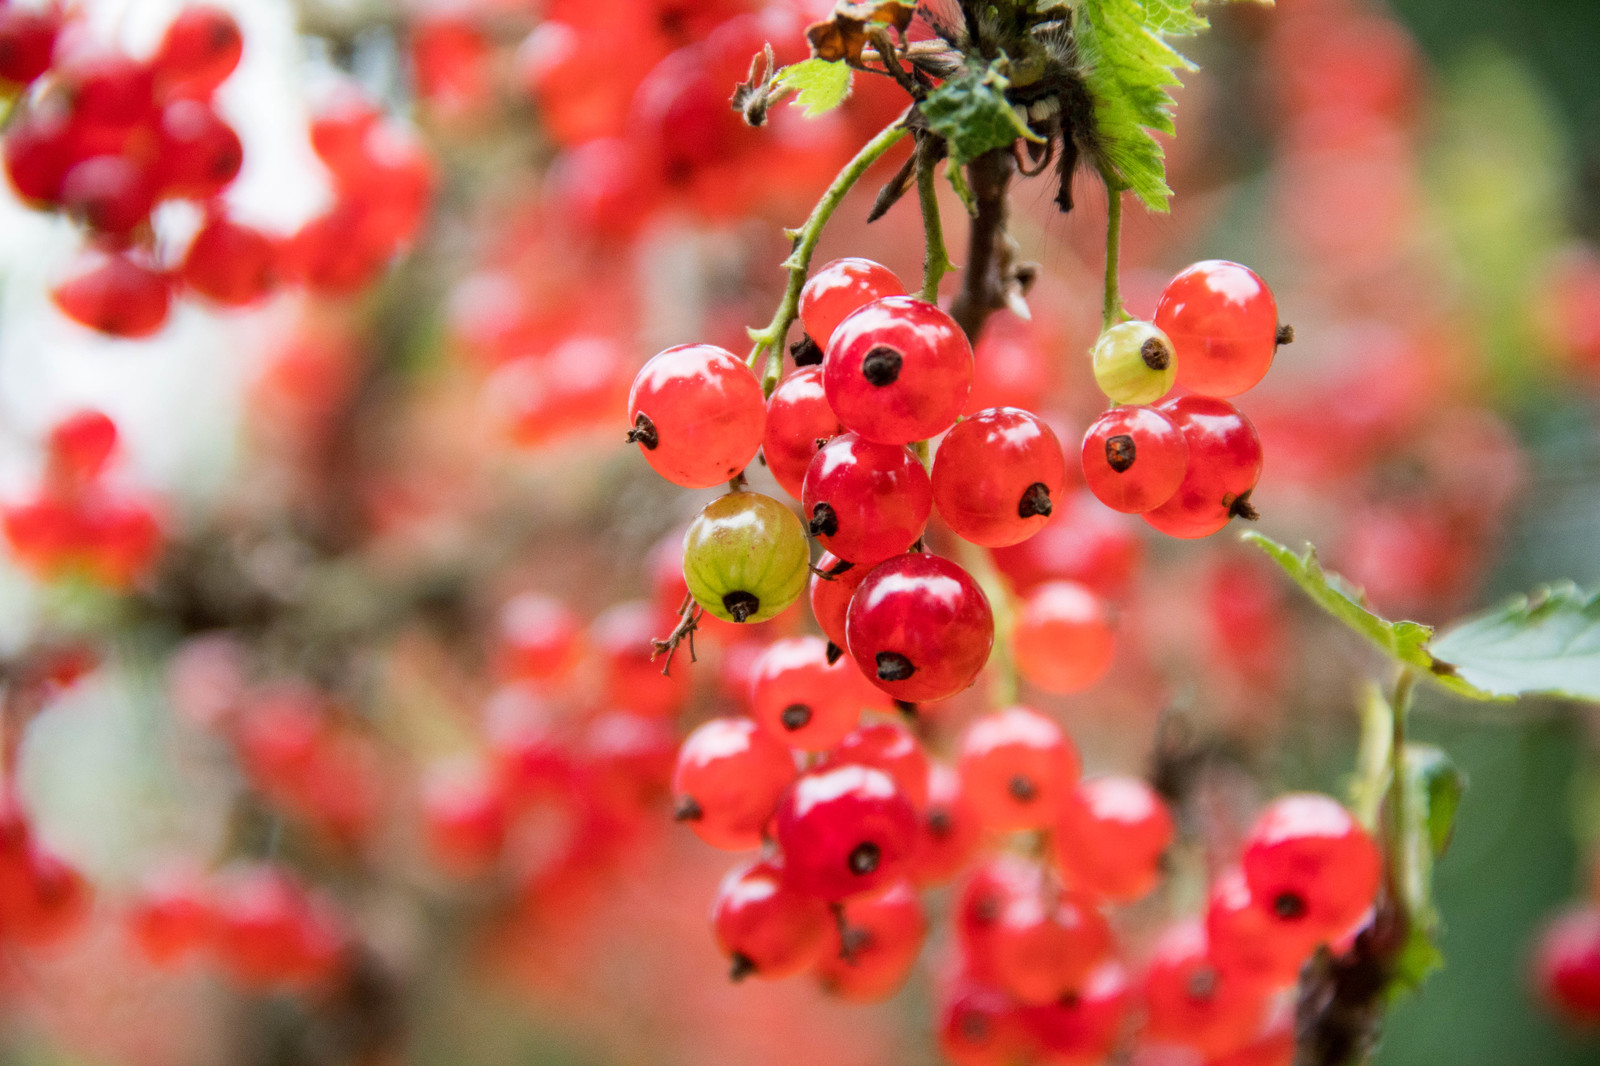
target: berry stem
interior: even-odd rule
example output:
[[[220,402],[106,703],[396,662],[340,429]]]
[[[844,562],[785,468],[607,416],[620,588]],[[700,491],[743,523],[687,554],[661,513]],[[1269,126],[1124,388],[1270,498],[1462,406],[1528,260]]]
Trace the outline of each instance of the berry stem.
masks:
[[[1120,293],[1120,241],[1122,218],[1122,197],[1124,188],[1121,182],[1107,170],[1102,170],[1101,174],[1108,192],[1108,219],[1106,244],[1103,319],[1102,329],[1107,330],[1125,319]]]
[[[774,317],[765,329],[748,331],[754,345],[746,363],[754,370],[763,353],[768,357],[762,375],[763,393],[770,398],[782,374],[783,343],[797,314],[800,294],[808,275],[811,260],[823,229],[848,192],[872,165],[908,133],[903,116],[875,135],[841,170],[816,204],[804,225],[790,234],[795,241],[793,250],[782,265],[789,273],[787,288]]]
[[[1396,682],[1391,703],[1391,740],[1389,756],[1389,776],[1388,797],[1389,819],[1386,836],[1387,852],[1386,856],[1391,884],[1396,888],[1396,905],[1408,908],[1411,896],[1409,881],[1409,835],[1407,831],[1405,752],[1407,720],[1417,675],[1411,668],[1404,668]]]
[[[955,267],[949,258],[944,239],[942,221],[935,188],[935,171],[936,163],[931,146],[934,142],[930,137],[919,138],[917,149],[917,184],[925,235],[925,249],[924,271],[921,298],[929,303],[937,303],[939,287],[943,275]]]
[[[989,549],[961,540],[960,545],[960,560],[988,599],[994,623],[994,643],[988,666],[991,671],[990,694],[992,706],[1001,708],[1011,706],[1018,698],[1018,673],[1012,650],[1013,633],[1015,628],[1015,611],[1010,589],[995,566]]]

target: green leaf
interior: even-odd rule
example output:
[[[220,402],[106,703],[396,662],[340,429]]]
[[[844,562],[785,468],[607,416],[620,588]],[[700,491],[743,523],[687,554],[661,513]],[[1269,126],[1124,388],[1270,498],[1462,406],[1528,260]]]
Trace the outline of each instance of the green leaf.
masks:
[[[1405,769],[1413,791],[1410,798],[1426,836],[1432,858],[1443,857],[1453,836],[1455,821],[1466,786],[1465,776],[1444,751],[1432,745],[1411,743],[1405,746]]]
[[[1537,693],[1600,701],[1600,591],[1586,594],[1568,582],[1537,589],[1531,596],[1516,597],[1494,609],[1453,626],[1433,642],[1432,651],[1454,663],[1462,680],[1501,698]]]
[[[984,68],[970,69],[948,80],[923,100],[920,109],[931,130],[947,140],[952,168],[962,166],[991,150],[1008,147],[1020,138],[1038,142],[1043,140],[1030,129],[1005,96],[1010,81],[998,70],[998,61]]]
[[[1431,745],[1407,744],[1404,749],[1404,783],[1406,791],[1406,822],[1401,843],[1405,883],[1400,886],[1409,927],[1407,939],[1396,960],[1389,991],[1391,999],[1418,989],[1429,975],[1443,966],[1444,958],[1436,944],[1441,922],[1434,902],[1433,879],[1434,863],[1448,848],[1465,786],[1465,777],[1443,750]]]
[[[1165,179],[1164,152],[1153,133],[1174,133],[1172,88],[1180,84],[1178,72],[1196,69],[1193,64],[1170,45],[1168,38],[1191,36],[1205,29],[1209,23],[1195,11],[1195,0],[1070,0],[1073,33],[1092,102],[1097,147],[1103,169],[1120,185],[1136,194],[1151,210],[1167,211],[1171,193]]]
[[[1411,621],[1388,621],[1366,607],[1364,593],[1337,574],[1324,571],[1312,546],[1308,545],[1304,554],[1298,555],[1283,545],[1252,531],[1244,534],[1243,539],[1261,548],[1325,610],[1401,664],[1413,667],[1432,680],[1458,694],[1476,699],[1494,699],[1504,694],[1478,688],[1460,675],[1452,661],[1436,657],[1428,648],[1434,633],[1432,627]]]
[[[839,107],[849,94],[852,78],[851,69],[843,62],[829,62],[815,57],[788,66],[779,71],[774,80],[776,85],[794,91],[797,95],[791,104],[804,108],[804,117],[813,118]]]

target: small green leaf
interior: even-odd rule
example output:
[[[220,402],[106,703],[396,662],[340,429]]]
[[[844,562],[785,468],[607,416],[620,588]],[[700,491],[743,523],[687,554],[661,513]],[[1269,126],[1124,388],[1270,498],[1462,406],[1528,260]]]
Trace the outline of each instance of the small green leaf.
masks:
[[[1411,799],[1420,814],[1433,858],[1443,857],[1453,836],[1455,821],[1466,786],[1465,776],[1444,751],[1432,745],[1420,744],[1406,744],[1405,768],[1413,789]]]
[[[1418,990],[1431,974],[1443,968],[1445,960],[1435,941],[1433,932],[1426,932],[1414,926],[1395,960],[1387,995],[1391,1002]]]
[[[1388,621],[1366,607],[1364,593],[1337,574],[1324,571],[1312,546],[1308,545],[1304,554],[1298,555],[1283,545],[1252,531],[1244,534],[1243,539],[1261,548],[1324,609],[1399,663],[1417,668],[1423,675],[1458,694],[1476,699],[1494,699],[1504,694],[1482,690],[1459,675],[1453,662],[1436,657],[1428,648],[1434,632],[1431,627],[1411,621]]]
[[[794,91],[797,95],[791,104],[804,108],[804,118],[814,118],[839,106],[847,97],[851,87],[852,73],[844,62],[829,62],[815,57],[788,66],[779,71],[774,80],[778,86]]]
[[[1004,95],[1010,83],[994,63],[987,67],[965,71],[947,81],[923,100],[920,109],[931,130],[948,142],[951,168],[963,166],[988,151],[1008,147],[1020,138],[1041,143],[1042,139],[1032,131]]]
[[[1431,644],[1434,652],[1454,663],[1462,680],[1502,698],[1537,693],[1600,701],[1600,591],[1586,594],[1569,582],[1538,589],[1530,596],[1516,597],[1496,608],[1451,627]]]
[[[946,175],[952,188],[970,216],[976,217],[977,209],[974,197],[967,182],[962,167],[952,165],[946,167]]]
[[[1430,745],[1407,744],[1404,749],[1404,772],[1406,823],[1400,844],[1405,881],[1400,887],[1409,928],[1407,939],[1396,960],[1389,991],[1391,998],[1416,990],[1431,973],[1442,967],[1444,959],[1436,943],[1441,922],[1434,902],[1433,877],[1434,863],[1448,849],[1466,780],[1454,763],[1441,749]]]

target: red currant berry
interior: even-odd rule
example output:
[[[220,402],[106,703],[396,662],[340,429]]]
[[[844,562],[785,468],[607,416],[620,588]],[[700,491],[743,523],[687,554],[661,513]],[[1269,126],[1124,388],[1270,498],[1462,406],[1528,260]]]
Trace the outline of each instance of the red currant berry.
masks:
[[[954,562],[925,553],[904,553],[880,564],[864,579],[852,599],[847,618],[847,648],[860,668],[878,687],[899,701],[928,702],[945,699],[969,687],[987,661],[994,641],[993,617],[986,597],[972,577]]]
[[[263,300],[277,285],[277,246],[275,241],[257,229],[234,222],[219,214],[209,219],[191,244],[181,269],[182,280],[189,288],[210,300],[227,307],[246,307]]]
[[[927,920],[920,900],[910,883],[901,879],[883,892],[845,902],[831,938],[831,951],[824,956],[817,970],[823,987],[832,994],[853,1002],[878,1002],[895,994],[904,984],[916,962],[927,932]]]
[[[128,339],[143,339],[158,333],[166,322],[171,300],[171,289],[167,278],[120,253],[89,253],[82,258],[71,276],[59,283],[51,293],[54,301],[64,314],[81,324],[105,334]]]
[[[53,6],[38,11],[9,4],[0,8],[0,84],[8,83],[16,89],[25,88],[49,69],[57,37],[61,27],[61,13]]]
[[[914,868],[914,878],[921,885],[941,884],[951,880],[968,865],[981,840],[982,826],[976,811],[963,792],[961,777],[955,769],[940,763],[932,763],[929,767],[926,803],[921,815],[922,828]]]
[[[1232,868],[1219,875],[1211,886],[1205,920],[1212,958],[1218,968],[1242,981],[1279,989],[1295,982],[1303,965],[1317,946],[1320,937],[1314,932],[1285,921],[1272,910],[1271,901],[1252,894],[1241,870]]]
[[[1120,598],[1130,585],[1142,559],[1141,528],[1123,516],[1094,503],[1089,493],[1082,493],[1056,507],[1054,515],[1039,534],[1022,544],[991,551],[995,564],[1020,593],[1026,593],[1043,583],[1058,580],[1075,582],[1108,599]]]
[[[933,498],[940,515],[956,534],[973,543],[990,547],[1013,545],[1029,538],[1045,525],[1066,484],[1066,469],[1061,447],[1051,428],[1034,415],[1015,408],[993,408],[977,413],[957,424],[940,443],[932,471]]]
[[[823,362],[826,397],[844,426],[864,438],[886,444],[906,444],[932,437],[952,426],[963,409],[973,378],[973,358],[970,346],[959,326],[937,306],[904,295],[876,300],[847,317],[834,332]]]
[[[1116,1047],[1131,1000],[1128,977],[1123,967],[1115,961],[1106,961],[1095,967],[1074,991],[1053,1002],[1026,1007],[1019,1010],[1019,1020],[1047,1062],[1067,1064],[1103,1062]]]
[[[766,979],[776,979],[795,975],[812,967],[824,953],[832,920],[824,902],[796,890],[785,881],[781,867],[765,859],[731,871],[722,881],[712,908],[712,924],[718,946],[730,961],[730,976],[735,982],[751,975]]]
[[[1122,513],[1143,513],[1161,505],[1175,494],[1184,477],[1188,462],[1188,442],[1167,413],[1147,406],[1124,406],[1107,411],[1086,433],[1082,448],[1082,463],[1087,486],[1103,504]]]
[[[160,162],[156,180],[164,196],[205,200],[218,195],[236,178],[243,164],[243,146],[237,134],[207,103],[180,98],[162,109],[159,119]]]
[[[1148,1012],[1146,1032],[1151,1039],[1186,1045],[1209,1057],[1225,1054],[1243,1046],[1260,1030],[1266,1007],[1264,992],[1217,967],[1212,960],[1204,926],[1197,922],[1185,922],[1168,929],[1159,940],[1144,977],[1144,996]]]
[[[1133,777],[1109,776],[1081,781],[1062,807],[1055,836],[1056,852],[1069,884],[1099,898],[1119,903],[1136,901],[1153,889],[1161,876],[1161,861],[1174,836],[1173,820],[1160,796],[1143,781]]]
[[[1600,1025],[1600,909],[1593,905],[1583,905],[1569,909],[1549,922],[1540,935],[1534,962],[1534,975],[1539,991],[1548,1005],[1573,1022],[1590,1026]]]
[[[872,564],[906,550],[920,537],[932,508],[932,488],[926,469],[908,447],[870,442],[853,433],[845,433],[833,439],[814,456],[803,483],[802,501],[811,534],[834,556],[860,564]]]
[[[115,423],[104,413],[94,410],[84,410],[66,417],[52,427],[47,444],[49,463],[48,479],[53,484],[63,487],[80,487],[94,480],[104,471],[117,446],[118,432]]]
[[[1050,889],[1038,864],[1013,853],[1001,853],[984,862],[964,881],[956,901],[954,922],[967,971],[977,980],[999,985],[1001,981],[995,966],[995,941],[1004,911],[1013,898],[1042,895]]]
[[[1074,582],[1056,581],[1040,585],[1027,594],[1017,615],[1012,641],[1018,670],[1029,682],[1050,693],[1069,694],[1087,689],[1105,675],[1115,655],[1115,635],[1105,604],[1085,587]]]
[[[211,936],[212,906],[203,880],[197,872],[184,868],[173,868],[161,871],[146,879],[127,918],[128,931],[146,959],[157,967],[172,966],[207,943]]]
[[[151,62],[158,91],[202,97],[214,91],[237,67],[243,53],[243,38],[238,25],[227,11],[205,4],[196,4],[184,8],[168,27]]]
[[[1176,537],[1197,538],[1217,532],[1235,515],[1252,518],[1255,514],[1247,499],[1260,477],[1263,463],[1261,442],[1252,423],[1227,401],[1201,396],[1182,396],[1161,406],[1179,428],[1188,447],[1188,463],[1181,486],[1167,502],[1143,514],[1146,521],[1160,531]]]
[[[940,1050],[953,1066],[1008,1066],[1022,1059],[1026,1042],[1017,1006],[1006,993],[996,988],[965,981],[943,1001],[939,1011],[938,1038]]]
[[[125,156],[108,154],[91,157],[75,164],[65,173],[60,194],[62,206],[89,228],[101,233],[124,235],[146,220],[154,204],[155,190],[149,177],[142,167]]]
[[[844,431],[827,402],[823,389],[821,367],[807,365],[783,380],[774,391],[768,404],[762,453],[770,470],[783,488],[797,499],[801,497],[805,477],[812,460],[824,444]]]
[[[820,751],[833,747],[856,726],[862,707],[854,665],[839,660],[829,663],[826,642],[813,636],[780,640],[769,646],[753,666],[750,681],[751,716],[770,733],[792,747],[809,751]]]
[[[1054,824],[1081,771],[1078,753],[1058,723],[1031,708],[1016,706],[977,718],[962,734],[958,766],[965,795],[987,828],[1004,831],[1045,828]]]
[[[575,665],[581,650],[582,636],[577,617],[557,598],[530,592],[513,597],[501,609],[498,619],[498,662],[500,675],[507,680],[550,681],[563,677]]]
[[[1242,394],[1261,380],[1271,365],[1278,342],[1278,313],[1273,294],[1259,276],[1240,264],[1219,260],[1209,260],[1194,264],[1175,276],[1161,295],[1154,322],[1169,336],[1178,356],[1178,384],[1196,394],[1224,398]]]
[[[904,294],[907,290],[898,277],[886,267],[869,259],[849,257],[831,261],[813,273],[802,289],[799,304],[799,315],[806,333],[819,348],[825,351],[837,326],[846,318],[869,303],[882,298]]]
[[[871,565],[859,565],[847,562],[825,551],[818,562],[810,582],[809,596],[814,618],[835,650],[831,654],[842,654],[846,644],[846,621],[849,604],[855,590],[871,569]]]
[[[499,780],[486,767],[473,763],[442,765],[431,771],[425,782],[422,801],[423,826],[430,853],[444,870],[465,877],[475,876],[490,868],[499,857],[506,838],[509,818],[507,798]]]
[[[683,741],[672,780],[676,818],[687,823],[703,841],[723,850],[740,850],[757,847],[778,802],[796,775],[790,749],[746,718],[723,717],[706,721]]]
[[[989,947],[994,972],[1002,986],[1024,1005],[1050,1004],[1076,992],[1093,969],[1111,953],[1113,942],[1109,924],[1087,897],[1060,892],[1045,884],[1042,891],[1021,892],[1008,898],[992,931]]]
[[[828,901],[838,901],[882,888],[906,871],[916,844],[917,822],[911,803],[888,773],[870,766],[843,764],[804,773],[784,795],[774,819],[777,841],[785,859],[785,876],[798,891]]]
[[[651,467],[668,480],[687,488],[708,488],[731,479],[745,468],[760,446],[767,412],[759,382],[741,359],[713,345],[699,344],[672,347],[654,356],[640,371],[629,394],[628,414],[632,424],[629,440],[638,444]]]
[[[1283,795],[1272,802],[1257,820],[1246,841],[1241,863],[1251,894],[1266,903],[1286,926],[1303,929],[1326,940],[1347,932],[1372,906],[1380,883],[1382,862],[1376,844],[1344,806],[1327,796],[1312,792]]]
[[[854,728],[835,745],[824,762],[825,766],[848,764],[869,766],[888,773],[916,811],[922,811],[927,803],[929,766],[926,753],[916,735],[898,721],[877,721]]]

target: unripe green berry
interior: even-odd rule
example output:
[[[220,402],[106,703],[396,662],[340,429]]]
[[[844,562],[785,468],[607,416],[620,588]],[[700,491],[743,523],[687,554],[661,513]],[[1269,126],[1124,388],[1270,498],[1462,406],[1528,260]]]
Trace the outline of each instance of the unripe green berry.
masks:
[[[688,589],[698,604],[715,616],[732,622],[759,622],[771,618],[793,603],[807,587],[809,572],[809,545],[799,519],[787,506],[761,493],[737,492],[718,498],[703,509],[685,533],[683,568]]]
[[[1091,350],[1094,376],[1099,387],[1113,402],[1121,404],[1153,404],[1170,391],[1177,377],[1175,349],[1166,334],[1150,322],[1133,320],[1116,324],[1102,333]]]

